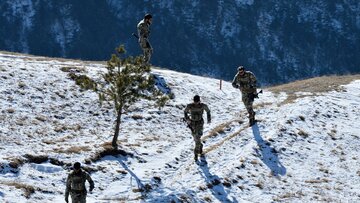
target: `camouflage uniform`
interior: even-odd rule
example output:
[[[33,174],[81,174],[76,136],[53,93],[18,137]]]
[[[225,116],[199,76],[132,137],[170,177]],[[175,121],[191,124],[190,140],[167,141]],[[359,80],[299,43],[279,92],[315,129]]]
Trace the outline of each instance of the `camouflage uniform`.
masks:
[[[144,57],[144,61],[145,65],[149,65],[150,60],[153,50],[151,45],[148,39],[150,34],[150,25],[144,21],[146,20],[144,19],[140,21],[137,26],[140,47],[142,48]]]
[[[243,75],[239,73],[236,74],[233,80],[232,84],[235,88],[239,88],[242,94],[242,100],[249,114],[249,118],[250,124],[251,126],[254,121],[255,123],[255,113],[253,109],[253,105],[254,97],[257,93],[256,86],[256,79],[253,73],[249,71],[245,71]]]
[[[203,146],[201,142],[201,137],[203,134],[203,128],[204,124],[203,113],[205,110],[207,113],[207,120],[209,124],[211,121],[211,117],[210,110],[206,104],[202,103],[192,103],[187,105],[184,111],[184,116],[189,125],[191,129],[192,135],[194,139],[195,143],[194,153],[195,155],[195,160],[197,160],[198,153],[202,155],[202,148]],[[190,119],[189,116],[189,112],[190,114]]]
[[[85,187],[85,182],[87,179],[90,184],[90,190],[91,192],[94,187],[94,183],[89,174],[86,172],[80,169],[80,171],[78,172],[72,171],[68,176],[66,184],[65,197],[66,200],[70,194],[71,195],[72,203],[86,203],[86,199],[87,191]]]

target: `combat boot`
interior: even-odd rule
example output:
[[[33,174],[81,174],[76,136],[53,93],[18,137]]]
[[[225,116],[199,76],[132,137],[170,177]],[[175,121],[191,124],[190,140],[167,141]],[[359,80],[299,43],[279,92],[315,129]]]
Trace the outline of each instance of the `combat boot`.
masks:
[[[256,122],[255,117],[255,112],[251,113],[250,112],[249,119],[249,126],[253,126]]]
[[[198,154],[195,153],[194,157],[194,161],[197,162],[198,160]]]

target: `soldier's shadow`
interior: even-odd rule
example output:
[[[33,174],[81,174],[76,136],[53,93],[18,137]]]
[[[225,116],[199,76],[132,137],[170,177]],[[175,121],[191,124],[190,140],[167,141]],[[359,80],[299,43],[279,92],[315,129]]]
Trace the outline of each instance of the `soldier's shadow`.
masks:
[[[223,184],[222,184],[220,179],[219,176],[215,175],[210,173],[209,168],[207,162],[205,158],[203,158],[203,160],[200,165],[200,167],[202,174],[201,174],[204,178],[207,185],[207,186],[215,198],[219,200],[221,202],[228,202],[236,203],[238,202],[234,197],[232,201],[228,198],[228,194],[226,192]]]
[[[257,155],[259,156],[263,163],[267,165],[271,171],[274,176],[283,175],[287,174],[286,173],[286,169],[281,163],[277,154],[278,152],[272,147],[270,142],[263,140],[262,136],[261,136],[259,128],[257,124],[252,125],[252,129],[254,137],[258,144],[260,150],[256,150]]]

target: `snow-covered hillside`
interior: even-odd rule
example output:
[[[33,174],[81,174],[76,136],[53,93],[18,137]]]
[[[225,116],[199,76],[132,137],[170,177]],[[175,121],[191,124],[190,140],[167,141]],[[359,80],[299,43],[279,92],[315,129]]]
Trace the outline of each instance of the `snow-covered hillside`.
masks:
[[[151,102],[142,101],[133,106],[123,119],[119,140],[119,144],[125,155],[105,156],[112,137],[115,115],[111,106],[99,106],[97,93],[81,90],[68,76],[69,71],[87,75],[94,79],[100,79],[100,73],[106,70],[102,63],[65,60],[4,53],[0,53],[0,124],[0,202],[64,202],[65,181],[72,163],[79,160],[95,181],[95,189],[88,197],[88,202],[292,202],[357,202],[360,198],[360,128],[358,122],[360,118],[360,79],[325,93],[298,92],[299,99],[288,102],[286,93],[273,93],[266,90],[255,103],[258,123],[252,127],[247,127],[247,118],[238,90],[232,88],[230,82],[224,82],[220,91],[219,80],[154,68],[153,73],[166,82],[176,97],[162,109],[155,108]],[[185,105],[190,102],[195,94],[199,94],[203,102],[209,105],[213,118],[211,124],[206,124],[203,138],[207,163],[194,164],[192,149],[194,144],[189,130],[181,120]]]

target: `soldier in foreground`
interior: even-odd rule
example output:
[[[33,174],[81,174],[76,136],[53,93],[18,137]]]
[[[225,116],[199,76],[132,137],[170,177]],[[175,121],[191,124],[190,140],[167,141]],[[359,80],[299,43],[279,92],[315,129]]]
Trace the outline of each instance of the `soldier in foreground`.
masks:
[[[68,203],[68,198],[69,194],[71,195],[72,203],[86,203],[86,199],[87,191],[85,187],[85,183],[87,179],[88,183],[89,181],[90,187],[89,191],[91,192],[94,188],[94,183],[89,174],[81,169],[81,165],[79,162],[75,162],[73,167],[74,169],[68,176],[67,178],[65,194],[65,201]]]
[[[203,146],[201,142],[201,137],[203,134],[204,121],[203,116],[204,111],[206,111],[207,115],[207,122],[210,123],[211,121],[211,117],[210,110],[206,104],[200,102],[200,96],[196,95],[195,95],[193,99],[193,103],[188,104],[186,107],[184,111],[184,117],[190,129],[195,142],[194,154],[194,158],[196,162],[198,159],[198,155],[203,156],[203,149],[202,151]],[[190,118],[189,116],[190,113]]]
[[[241,92],[242,96],[242,100],[246,108],[249,115],[249,126],[250,126],[254,125],[256,121],[255,118],[255,113],[253,109],[253,103],[256,96],[257,98],[257,92],[256,79],[253,73],[249,71],[245,71],[245,69],[242,65],[238,67],[238,72],[235,76],[232,82],[232,86],[235,88],[239,88]]]
[[[153,52],[152,46],[151,45],[149,41],[150,30],[150,26],[152,23],[152,15],[148,14],[146,14],[142,20],[138,23],[137,27],[138,35],[139,39],[138,39],[140,46],[143,51],[144,59],[144,65],[148,66],[149,64],[150,66],[150,59]]]

